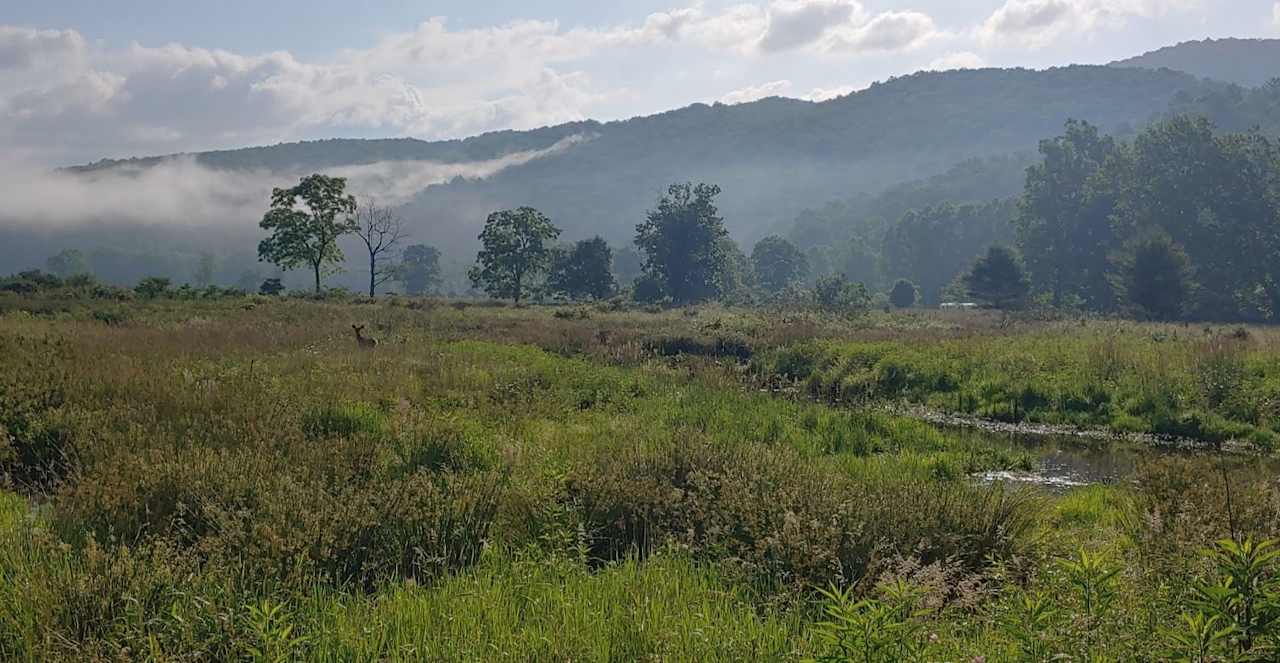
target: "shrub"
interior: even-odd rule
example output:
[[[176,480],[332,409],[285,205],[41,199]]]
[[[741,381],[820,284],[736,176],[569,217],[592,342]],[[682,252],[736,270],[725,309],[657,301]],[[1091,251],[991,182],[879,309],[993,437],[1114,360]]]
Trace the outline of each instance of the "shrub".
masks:
[[[732,560],[742,571],[788,585],[815,586],[844,585],[862,578],[878,555],[918,555],[923,563],[950,558],[971,569],[1012,553],[1025,539],[1033,511],[1028,498],[996,488],[977,488],[961,484],[903,479],[856,481],[847,475],[801,461],[791,449],[722,448],[695,439],[681,440],[665,451],[609,455],[569,477],[569,497],[580,507],[589,535],[589,554],[599,562],[620,559],[634,553],[645,554],[664,544],[676,544],[708,559]]]

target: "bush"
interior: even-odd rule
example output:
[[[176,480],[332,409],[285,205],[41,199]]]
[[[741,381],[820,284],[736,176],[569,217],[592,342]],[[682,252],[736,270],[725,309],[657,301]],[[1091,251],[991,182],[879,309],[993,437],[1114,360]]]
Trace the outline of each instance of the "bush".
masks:
[[[155,299],[169,295],[171,282],[169,278],[155,277],[146,277],[135,286],[134,290],[138,296],[147,299]]]
[[[820,469],[786,449],[716,447],[696,440],[673,441],[673,448],[647,453],[611,454],[570,476],[569,499],[579,505],[590,535],[588,545],[592,558],[603,563],[673,543],[709,560],[733,561],[742,571],[786,585],[813,586],[846,585],[864,576],[878,555],[918,555],[924,563],[950,559],[972,570],[1012,553],[1023,543],[1034,513],[1031,502],[1022,494],[1007,493],[999,488],[976,488],[961,484],[905,479],[855,480],[844,473]]]

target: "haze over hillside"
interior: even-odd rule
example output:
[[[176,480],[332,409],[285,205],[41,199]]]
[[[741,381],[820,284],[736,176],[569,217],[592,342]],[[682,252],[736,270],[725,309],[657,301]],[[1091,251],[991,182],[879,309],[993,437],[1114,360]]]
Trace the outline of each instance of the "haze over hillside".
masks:
[[[101,162],[61,172],[51,193],[36,183],[16,185],[31,203],[11,205],[8,214],[22,219],[0,231],[0,261],[8,270],[40,266],[45,256],[67,246],[114,249],[116,258],[104,278],[124,281],[161,268],[182,279],[182,262],[207,249],[225,254],[223,279],[255,266],[256,226],[271,186],[291,185],[299,176],[317,171],[348,176],[357,195],[400,206],[415,240],[438,245],[458,272],[473,256],[475,237],[489,211],[528,204],[547,213],[571,240],[599,233],[615,245],[629,244],[634,228],[668,183],[690,180],[722,185],[721,210],[735,239],[745,247],[769,232],[788,232],[800,212],[939,174],[968,158],[1029,153],[1042,138],[1057,134],[1069,117],[1083,119],[1123,136],[1170,112],[1205,112],[1231,129],[1265,125],[1276,116],[1274,100],[1184,72],[1136,67],[1071,66],[1044,70],[988,69],[922,73],[891,79],[850,95],[820,103],[777,97],[739,105],[699,104],[656,115],[606,123],[584,121],[529,131],[503,131],[461,140],[430,142],[412,139],[326,140],[177,156]],[[970,200],[1001,198],[1016,194],[1016,176],[964,184]],[[1204,55],[1203,71],[1221,69],[1222,48]],[[70,199],[83,199],[90,207],[59,212]],[[139,252],[168,257],[158,263],[138,259]],[[136,197],[117,192],[121,187],[138,189]],[[94,186],[113,190],[110,196],[94,194]]]
[[[1246,39],[1226,38],[1187,42],[1163,48],[1131,58],[1114,62],[1111,66],[1124,67],[1136,67],[1152,69],[1167,68],[1192,74],[1200,77],[1239,84],[1248,87],[1256,87],[1280,76],[1280,39]]]

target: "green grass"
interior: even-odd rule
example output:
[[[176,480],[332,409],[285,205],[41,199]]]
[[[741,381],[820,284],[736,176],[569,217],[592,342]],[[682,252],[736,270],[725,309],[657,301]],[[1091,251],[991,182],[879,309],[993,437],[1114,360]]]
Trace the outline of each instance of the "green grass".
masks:
[[[876,622],[890,649],[870,660],[894,660],[919,644],[926,660],[1016,660],[1028,634],[1016,617],[1027,599],[1047,595],[1056,611],[1030,637],[1056,652],[1132,661],[1177,641],[1166,630],[1193,606],[1191,588],[1211,571],[1199,551],[1233,531],[1280,536],[1280,496],[1262,459],[1237,459],[1224,480],[1214,456],[1144,462],[1134,483],[1053,494],[976,484],[968,475],[988,469],[1032,469],[1035,456],[1017,445],[878,411],[759,392],[734,357],[716,355],[718,335],[748,340],[757,370],[851,390],[867,383],[899,385],[897,395],[938,406],[974,381],[994,400],[1020,384],[1048,393],[1027,416],[1052,420],[1064,394],[1104,374],[1106,342],[1118,358],[1104,384],[1111,405],[1145,388],[1170,390],[1170,417],[1205,428],[1239,426],[1240,391],[1270,379],[1270,337],[1260,332],[1227,353],[1188,339],[1158,338],[1147,327],[1102,331],[957,329],[944,319],[874,318],[842,339],[838,325],[715,308],[683,313],[599,312],[560,320],[547,310],[279,301],[244,310],[228,304],[159,302],[129,306],[125,323],[78,315],[0,316],[0,468],[10,489],[0,493],[0,660],[785,660],[832,655],[853,624]],[[1108,609],[1087,617],[1068,563],[1083,548],[1118,569]],[[348,330],[363,322],[384,342],[373,352],[357,350]],[[681,339],[693,354],[645,351],[647,338]],[[1135,427],[1153,422],[1145,409],[1125,408]]]
[[[1051,326],[1012,333],[878,341],[832,340],[785,345],[755,358],[752,369],[762,377],[778,376],[798,382],[807,394],[822,401],[856,402],[905,400],[942,410],[1002,421],[1105,427],[1121,431],[1180,436],[1215,443],[1238,439],[1264,449],[1273,447],[1280,419],[1270,404],[1280,391],[1280,351],[1268,331],[1240,336],[1219,331],[1096,323],[1088,326]]]

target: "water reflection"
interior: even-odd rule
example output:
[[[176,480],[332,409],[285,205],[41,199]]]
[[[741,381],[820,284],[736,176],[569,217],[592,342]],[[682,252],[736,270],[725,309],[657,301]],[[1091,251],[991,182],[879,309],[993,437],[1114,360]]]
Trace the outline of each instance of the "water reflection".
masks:
[[[1052,490],[1063,490],[1095,484],[1116,484],[1132,480],[1141,459],[1175,452],[1156,448],[1138,448],[1122,443],[1058,436],[1046,436],[969,430],[970,434],[997,448],[1029,457],[1032,461],[1030,471],[1012,470],[989,471],[975,475],[976,480],[987,483],[1001,482],[1037,485]]]

